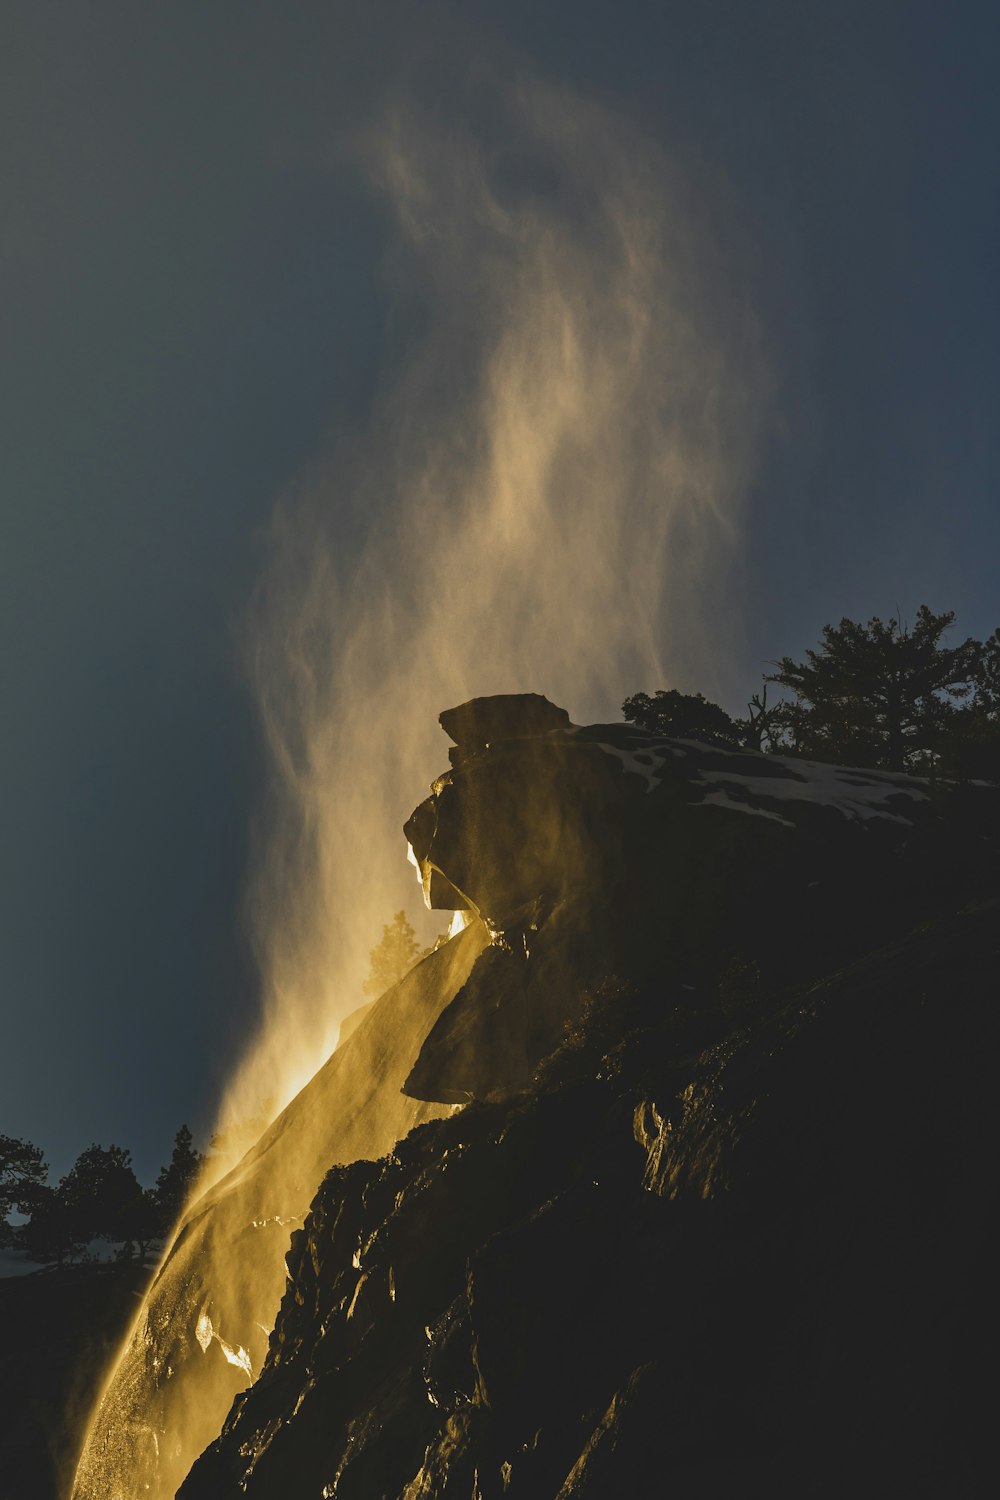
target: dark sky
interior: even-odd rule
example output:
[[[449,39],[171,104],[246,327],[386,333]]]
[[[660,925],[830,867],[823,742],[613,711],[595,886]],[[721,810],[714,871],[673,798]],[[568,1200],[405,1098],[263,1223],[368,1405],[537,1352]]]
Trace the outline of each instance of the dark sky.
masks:
[[[254,713],[239,672],[238,627],[263,561],[263,529],[275,504],[335,429],[360,424],[398,343],[383,271],[384,225],[334,143],[403,85],[433,100],[442,56],[476,46],[580,90],[631,118],[689,166],[727,177],[743,223],[748,280],[776,358],[778,419],[751,498],[742,581],[753,623],[735,668],[752,691],[767,660],[812,644],[826,620],[955,607],[962,632],[983,636],[999,623],[997,192],[999,20],[991,5],[787,0],[466,3],[460,6],[216,3],[157,5],[0,2],[0,222],[3,685],[2,1004],[0,1130],[36,1140],[61,1172],[92,1139],[129,1145],[149,1181],[183,1119],[204,1133],[239,1036],[255,1013],[256,981],[240,932],[240,893],[261,774]]]

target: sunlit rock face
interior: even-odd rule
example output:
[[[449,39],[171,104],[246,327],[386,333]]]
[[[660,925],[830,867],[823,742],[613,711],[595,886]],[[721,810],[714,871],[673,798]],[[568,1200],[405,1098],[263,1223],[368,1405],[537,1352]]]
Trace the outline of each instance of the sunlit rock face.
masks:
[[[424,960],[398,985],[367,1009],[348,1037],[232,1173],[193,1206],[151,1290],[97,1414],[79,1466],[72,1500],[130,1500],[134,1497],[172,1498],[198,1452],[216,1435],[235,1396],[260,1370],[286,1281],[285,1256],[293,1228],[302,1222],[317,1184],[332,1163],[382,1155],[414,1126],[448,1111],[404,1097],[399,1089],[437,1012],[463,982],[488,935],[478,922]]]
[[[289,1282],[263,1369],[181,1488],[183,1500],[392,1497],[396,1500],[601,1500],[620,1495],[968,1495],[988,1450],[992,1416],[975,1372],[996,1325],[993,1254],[1000,1210],[993,1167],[1000,1136],[996,1088],[1000,790],[981,786],[945,793],[924,782],[663,741],[619,725],[576,729],[517,699],[490,700],[444,718],[457,742],[451,766],[406,828],[428,892],[479,912],[492,938],[431,1030],[404,1085],[410,1097],[467,1107],[415,1130],[380,1159],[332,1167],[291,1243]]]

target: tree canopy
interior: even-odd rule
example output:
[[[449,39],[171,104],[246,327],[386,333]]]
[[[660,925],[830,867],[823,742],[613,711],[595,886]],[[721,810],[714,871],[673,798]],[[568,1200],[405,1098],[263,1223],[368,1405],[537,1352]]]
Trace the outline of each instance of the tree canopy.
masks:
[[[48,1171],[41,1149],[22,1139],[0,1134],[0,1246],[14,1243],[14,1230],[8,1222],[8,1216],[13,1211],[28,1213],[37,1198],[39,1188],[44,1184]]]
[[[781,721],[797,753],[842,764],[881,767],[895,771],[930,770],[959,724],[960,707],[973,694],[984,647],[971,637],[951,648],[942,645],[942,636],[954,624],[954,611],[936,614],[923,604],[911,629],[896,619],[871,618],[866,625],[844,618],[838,626],[825,625],[819,650],[807,650],[803,662],[785,655],[766,679],[795,695],[782,706]]]
[[[744,743],[741,728],[721,707],[705,698],[701,693],[685,694],[672,690],[659,690],[651,697],[643,692],[634,693],[623,702],[622,711],[625,719],[643,729],[677,738],[688,738],[710,743],[734,746]]]
[[[75,1228],[83,1240],[101,1239],[119,1240],[126,1238],[122,1232],[122,1221],[142,1190],[132,1167],[130,1151],[115,1145],[105,1148],[95,1143],[81,1153],[71,1170],[60,1182],[58,1191],[73,1220]]]
[[[866,624],[845,618],[822,629],[819,647],[807,650],[801,662],[784,655],[765,676],[762,691],[751,696],[745,718],[734,718],[701,695],[669,690],[634,693],[623,702],[624,718],[652,732],[725,746],[742,747],[825,760],[836,763],[961,778],[968,776],[1000,779],[1000,628],[982,642],[970,637],[951,647],[943,642],[955,619],[953,610],[938,614],[921,604],[912,628],[897,618],[872,617]],[[785,696],[768,704],[768,685],[777,686]]]
[[[49,1184],[41,1150],[29,1142],[0,1134],[0,1243],[21,1249],[32,1260],[61,1267],[84,1253],[92,1241],[103,1240],[122,1246],[119,1254],[130,1258],[136,1245],[143,1257],[150,1243],[163,1238],[172,1229],[197,1178],[203,1158],[194,1147],[190,1129],[182,1125],[176,1136],[171,1161],[161,1169],[155,1187],[144,1188],[135,1176],[129,1151],[117,1145],[105,1147],[96,1143],[84,1150],[57,1184]],[[11,1223],[8,1216],[13,1210],[27,1217],[24,1223]]]

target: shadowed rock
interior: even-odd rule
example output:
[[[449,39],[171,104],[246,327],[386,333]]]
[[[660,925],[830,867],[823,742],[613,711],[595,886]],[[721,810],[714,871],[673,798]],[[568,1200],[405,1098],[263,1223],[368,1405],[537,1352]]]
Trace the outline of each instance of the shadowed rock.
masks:
[[[405,827],[431,904],[473,907],[494,936],[459,993],[435,1023],[404,1086],[408,1094],[427,1101],[462,1102],[523,1084],[580,1010],[590,981],[611,971],[637,984],[667,969],[679,981],[700,982],[731,955],[749,953],[770,982],[786,982],[824,953],[853,951],[951,889],[973,885],[994,859],[1000,833],[1000,794],[994,786],[966,786],[943,790],[918,777],[840,767],[674,740],[625,725],[563,726],[535,707],[539,731],[529,734],[517,699],[479,700],[442,716],[442,723],[503,723],[523,733],[499,740],[439,778]]]
[[[667,987],[604,994],[613,1016],[595,1013],[527,1090],[418,1129],[386,1159],[333,1170],[289,1256],[290,1281],[265,1369],[182,1488],[182,1500],[278,1500],[293,1493],[401,1500],[607,1500],[614,1495],[765,1494],[787,1500],[860,1494],[971,1495],[991,1458],[992,1418],[978,1371],[981,1342],[999,1331],[992,1251],[1000,1207],[992,1177],[1000,1117],[992,1070],[999,1029],[994,985],[1000,903],[994,898],[865,957],[844,972],[781,994],[758,994],[735,1027],[702,995],[700,1012]]]
[[[512,694],[477,698],[441,713],[438,718],[442,728],[455,743],[456,749],[448,753],[453,763],[484,753],[492,745],[505,739],[537,737],[551,731],[570,727],[569,714],[539,694]]]
[[[993,1077],[1000,1027],[996,988],[1000,916],[997,787],[940,788],[913,778],[833,768],[659,739],[624,726],[556,727],[490,739],[439,780],[406,829],[427,885],[433,873],[482,916],[491,939],[433,1026],[405,1083],[410,1094],[467,1108],[419,1127],[381,1158],[332,1168],[288,1252],[289,1281],[264,1367],[181,1488],[182,1500],[277,1500],[310,1493],[345,1500],[603,1500],[620,1495],[836,1497],[854,1493],[966,1496],[991,1455],[992,1411],[975,1371],[998,1326],[993,1256],[1000,1204],[993,1181],[1000,1113]]]

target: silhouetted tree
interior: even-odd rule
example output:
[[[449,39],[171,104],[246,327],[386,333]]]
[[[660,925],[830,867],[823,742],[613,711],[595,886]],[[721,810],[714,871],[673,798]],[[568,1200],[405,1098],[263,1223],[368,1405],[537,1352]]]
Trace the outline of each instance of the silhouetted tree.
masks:
[[[783,712],[784,706],[781,702],[768,704],[767,682],[765,681],[760,692],[752,695],[747,705],[747,716],[734,721],[740,735],[741,744],[748,748],[760,751],[778,752],[787,747],[788,736]]]
[[[124,1259],[131,1259],[133,1245],[137,1247],[140,1260],[144,1260],[151,1243],[164,1237],[172,1225],[164,1225],[164,1217],[156,1191],[152,1189],[140,1187],[138,1193],[122,1208],[118,1221],[120,1235],[124,1248]]]
[[[621,709],[625,719],[641,728],[675,738],[693,739],[708,743],[735,747],[744,742],[741,728],[723,709],[700,694],[683,694],[675,690],[658,690],[652,698],[644,692],[638,692],[625,699]]]
[[[47,1171],[40,1149],[27,1142],[0,1134],[0,1243],[18,1247],[33,1259],[61,1266],[76,1257],[93,1239],[120,1243],[129,1259],[135,1246],[144,1258],[151,1243],[170,1232],[192,1190],[205,1158],[194,1148],[191,1131],[183,1124],[176,1135],[170,1162],[160,1171],[155,1188],[142,1187],[135,1176],[129,1151],[114,1145],[105,1148],[95,1143],[80,1154],[70,1171],[53,1187],[45,1183]],[[13,1208],[29,1216],[26,1223],[14,1227],[6,1217]]]
[[[395,914],[391,923],[384,925],[382,938],[370,954],[370,971],[362,987],[365,994],[375,997],[379,996],[399,981],[430,949],[422,950],[418,944],[415,931],[406,916],[405,910],[400,910]]]
[[[58,1192],[71,1217],[73,1230],[84,1241],[99,1239],[118,1241],[127,1240],[126,1219],[142,1190],[133,1170],[129,1151],[114,1144],[106,1148],[93,1143],[77,1159],[70,1171],[60,1182]]]
[[[0,1135],[0,1245],[9,1246],[16,1243],[16,1230],[8,1223],[8,1216],[12,1210],[29,1214],[37,1191],[45,1182],[48,1170],[41,1149],[22,1139]]]
[[[60,1270],[85,1248],[89,1237],[84,1231],[79,1217],[67,1200],[61,1184],[57,1187],[41,1184],[32,1193],[29,1220],[16,1230],[16,1244],[30,1259],[45,1265],[55,1264]]]
[[[975,676],[975,696],[977,705],[986,716],[996,721],[1000,721],[1000,626],[982,644]]]
[[[118,1242],[129,1237],[125,1216],[142,1191],[131,1166],[130,1152],[114,1145],[107,1148],[94,1144],[82,1153],[69,1171],[54,1188],[37,1177],[19,1195],[18,1207],[31,1217],[15,1231],[15,1243],[32,1259],[61,1266],[74,1258],[95,1238]]]
[[[785,655],[765,681],[776,683],[795,696],[781,706],[781,720],[797,753],[839,763],[918,771],[931,769],[956,728],[961,706],[973,691],[983,646],[971,638],[952,648],[942,646],[941,637],[954,621],[954,611],[936,615],[922,604],[912,630],[893,618],[886,622],[875,616],[865,625],[844,618],[839,626],[825,625],[820,650],[807,650],[804,662]]]
[[[1000,630],[996,630],[981,644],[973,682],[973,694],[971,700],[953,712],[940,758],[940,770],[947,776],[1000,780]]]
[[[160,1233],[167,1234],[180,1216],[203,1165],[204,1156],[194,1148],[192,1133],[184,1123],[177,1132],[170,1161],[159,1173],[154,1191],[156,1203],[159,1211]]]

